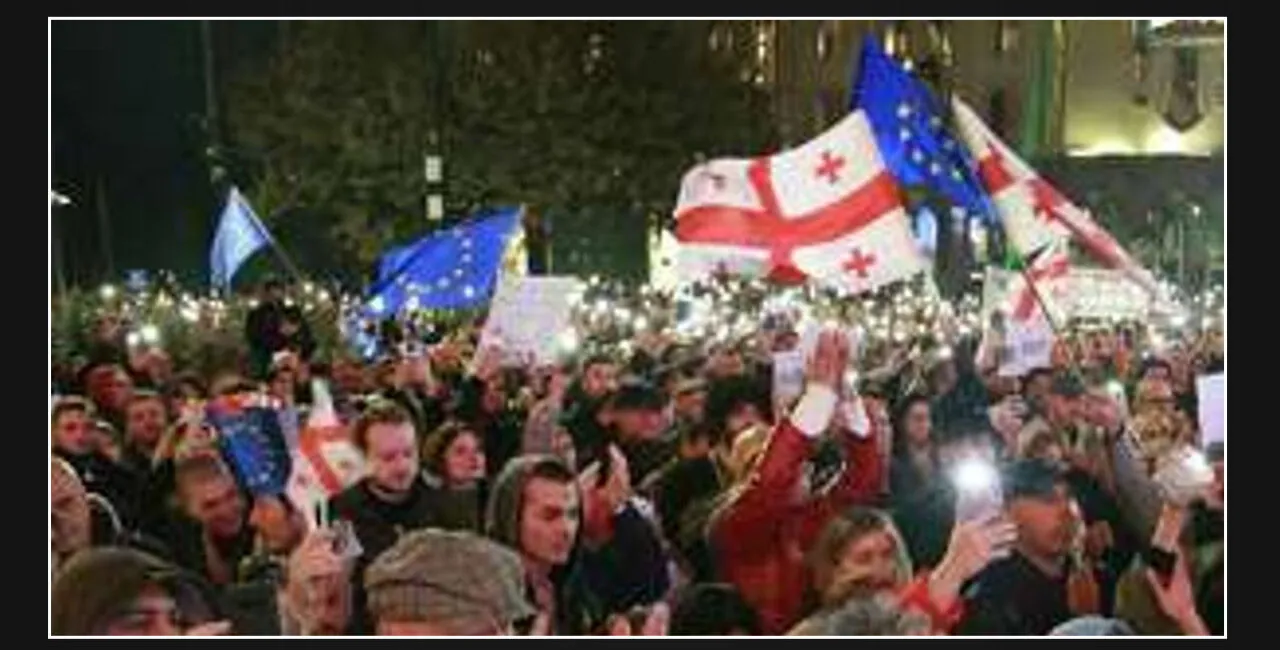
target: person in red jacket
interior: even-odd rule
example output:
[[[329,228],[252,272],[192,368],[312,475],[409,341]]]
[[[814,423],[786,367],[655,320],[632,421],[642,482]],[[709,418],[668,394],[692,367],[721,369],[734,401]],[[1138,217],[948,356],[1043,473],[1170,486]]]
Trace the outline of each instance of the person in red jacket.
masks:
[[[849,355],[849,341],[843,333],[827,332],[821,335],[806,373],[806,390],[792,412],[775,426],[758,461],[725,496],[725,504],[713,515],[708,532],[721,578],[737,587],[748,604],[758,612],[765,635],[785,634],[802,617],[807,578],[805,555],[824,525],[844,507],[872,502],[878,495],[882,472],[874,428],[859,410],[856,399],[841,401],[843,379]],[[839,409],[844,417],[838,428],[846,466],[830,489],[815,495],[805,483],[805,465],[822,435],[827,431]]]

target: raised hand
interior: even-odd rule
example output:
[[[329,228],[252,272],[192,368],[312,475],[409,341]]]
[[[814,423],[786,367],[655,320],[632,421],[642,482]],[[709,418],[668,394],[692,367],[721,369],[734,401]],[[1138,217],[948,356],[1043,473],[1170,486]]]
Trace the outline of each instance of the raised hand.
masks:
[[[847,336],[841,332],[827,330],[819,335],[813,354],[808,361],[806,372],[806,379],[808,383],[823,385],[839,393],[848,361],[849,353],[849,345]]]
[[[1195,598],[1184,556],[1179,549],[1173,572],[1166,584],[1155,570],[1147,568],[1146,577],[1159,606],[1164,613],[1179,624],[1187,635],[1208,635],[1207,630],[1195,607]]]

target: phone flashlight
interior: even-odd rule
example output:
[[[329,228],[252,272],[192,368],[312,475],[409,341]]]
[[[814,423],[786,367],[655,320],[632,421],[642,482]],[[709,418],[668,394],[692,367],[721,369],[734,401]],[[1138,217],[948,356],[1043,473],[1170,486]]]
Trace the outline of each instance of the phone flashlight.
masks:
[[[981,459],[971,458],[960,462],[953,471],[951,477],[956,487],[958,495],[956,517],[958,521],[968,521],[984,519],[998,514],[1003,508],[1003,496],[998,472],[992,464]]]

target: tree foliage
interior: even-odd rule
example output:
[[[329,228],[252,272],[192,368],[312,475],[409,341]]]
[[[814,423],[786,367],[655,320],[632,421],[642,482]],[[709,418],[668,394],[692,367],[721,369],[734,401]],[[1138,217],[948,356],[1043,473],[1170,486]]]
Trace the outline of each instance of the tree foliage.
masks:
[[[702,157],[760,154],[773,143],[769,98],[744,75],[743,62],[751,60],[745,24],[715,24],[707,22],[311,22],[286,24],[269,62],[236,70],[228,88],[228,124],[235,154],[232,173],[261,211],[326,229],[340,248],[342,264],[368,265],[390,242],[408,240],[426,229],[424,155],[443,154],[446,213],[461,216],[483,207],[524,204],[536,213],[605,215],[631,224],[671,213],[681,174]],[[615,229],[624,223],[600,223],[596,229]],[[723,36],[710,47],[713,29]]]

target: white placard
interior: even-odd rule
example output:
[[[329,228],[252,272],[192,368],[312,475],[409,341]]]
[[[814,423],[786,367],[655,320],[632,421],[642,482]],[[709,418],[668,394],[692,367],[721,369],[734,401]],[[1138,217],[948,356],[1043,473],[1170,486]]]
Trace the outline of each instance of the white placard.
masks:
[[[503,279],[495,292],[481,337],[480,347],[499,343],[503,350],[503,365],[520,365],[531,353],[538,364],[555,363],[558,354],[560,336],[570,325],[573,301],[581,292],[581,284],[576,278],[548,276],[511,276]]]
[[[1050,367],[1054,338],[1053,330],[1043,318],[1036,318],[1026,322],[1010,321],[1006,323],[1005,343],[1002,349],[1001,363],[998,373],[1001,377],[1020,376],[1035,368]]]
[[[1225,373],[1197,377],[1198,417],[1202,442],[1206,446],[1214,442],[1225,442]]]
[[[803,391],[805,374],[805,356],[798,350],[773,353],[773,395],[775,404],[782,403],[800,396]]]

